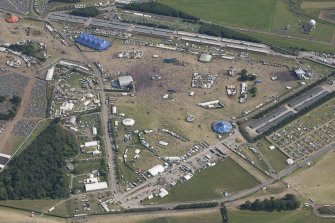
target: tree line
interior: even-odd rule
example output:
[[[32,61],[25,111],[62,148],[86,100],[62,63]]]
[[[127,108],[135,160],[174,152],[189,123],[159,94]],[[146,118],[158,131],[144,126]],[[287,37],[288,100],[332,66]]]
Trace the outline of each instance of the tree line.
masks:
[[[197,21],[201,20],[197,17],[188,14],[183,12],[164,5],[160,3],[156,2],[145,2],[143,3],[134,3],[126,4],[122,6],[123,8],[128,10],[145,12],[168,16],[181,18],[186,20]]]
[[[95,17],[99,15],[100,13],[100,11],[95,7],[88,7],[84,8],[80,8],[72,10],[70,14],[73,15],[77,16],[90,17]]]
[[[233,39],[252,42],[259,43],[260,41],[247,35],[241,33],[224,27],[218,25],[205,23],[203,24],[202,24],[199,30],[199,33],[208,35],[220,37]]]
[[[69,193],[68,179],[66,175],[66,166],[65,159],[77,155],[79,148],[74,134],[65,129],[59,124],[60,120],[55,118],[43,132],[39,134],[33,142],[24,150],[18,156],[14,157],[0,175],[0,200],[13,199],[13,200],[24,199],[44,199],[48,198],[55,199],[67,197]]]
[[[249,200],[244,203],[245,204],[240,205],[240,209],[243,210],[259,211],[263,210],[266,211],[270,211],[270,212],[275,210],[277,211],[281,211],[294,210],[300,207],[300,203],[297,199],[294,194],[288,194],[281,198],[277,198],[271,197],[270,199],[266,198],[262,201],[261,202],[258,198],[253,202],[249,201]]]

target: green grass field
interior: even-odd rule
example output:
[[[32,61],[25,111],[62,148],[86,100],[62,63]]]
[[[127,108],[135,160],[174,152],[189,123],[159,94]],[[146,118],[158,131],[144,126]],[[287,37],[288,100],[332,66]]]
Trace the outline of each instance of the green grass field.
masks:
[[[300,49],[302,48],[308,51],[315,51],[331,53],[335,51],[335,46],[326,44],[311,42],[307,40],[295,39],[287,37],[277,36],[264,34],[247,32],[242,32],[261,41],[266,44],[274,45],[278,47],[289,49],[290,48],[296,48]]]
[[[247,211],[241,211],[233,209],[228,209],[228,217],[230,223],[242,223],[246,222],[251,223],[304,223],[334,223],[335,219],[324,219],[318,218],[308,211],[298,210],[299,211],[276,212],[265,212],[261,211],[257,212]]]
[[[277,149],[271,150],[269,149],[270,143],[269,144],[266,140],[262,139],[263,140],[258,141],[255,146],[262,152],[265,157],[269,162],[273,169],[277,172],[278,172],[286,167],[286,161],[287,157]]]
[[[3,206],[16,208],[23,209],[39,211],[46,211],[54,205],[60,201],[61,200],[53,200],[49,199],[51,200],[12,200],[0,201],[0,205]],[[1,223],[1,219],[0,221]]]
[[[162,3],[171,7],[176,8],[187,13],[197,16],[203,19],[225,25],[229,25],[236,26],[266,30],[270,30],[272,23],[272,17],[275,7],[276,0],[249,0],[247,4],[245,0],[210,0],[206,1],[198,0],[158,0]]]
[[[330,43],[335,29],[335,25],[325,23],[317,22],[315,29],[308,34],[302,33],[302,25],[312,18],[301,14],[296,14],[289,9],[288,2],[284,0],[253,0],[247,2],[243,0],[212,0],[208,1],[194,0],[158,0],[163,4],[199,17],[208,21],[223,25],[239,27],[275,33],[284,36],[276,36],[260,33],[245,32],[245,33],[267,44],[271,44],[285,48],[305,48],[306,50],[328,52],[334,52],[335,46],[330,46],[325,44],[309,42],[309,39],[326,42]],[[288,36],[300,37],[307,40],[292,39]],[[288,31],[283,30],[287,27],[289,27]],[[314,12],[315,16],[319,13]],[[335,4],[333,1],[329,3]]]
[[[160,217],[154,218],[147,220],[142,220],[137,222],[140,223],[187,223],[185,222],[192,223],[222,223],[222,218],[219,212],[214,212],[216,213],[209,213],[198,215],[200,214],[189,216],[183,216],[179,217],[175,216],[170,217]]]
[[[213,199],[222,196],[223,191],[226,190],[231,193],[256,186],[259,183],[247,173],[231,159],[228,158],[221,162],[220,162],[215,166],[196,174],[191,180],[182,184],[176,186],[169,191],[170,194],[164,198],[155,198],[155,201],[150,200],[149,203],[154,202],[164,203],[169,202],[176,202],[191,201]]]

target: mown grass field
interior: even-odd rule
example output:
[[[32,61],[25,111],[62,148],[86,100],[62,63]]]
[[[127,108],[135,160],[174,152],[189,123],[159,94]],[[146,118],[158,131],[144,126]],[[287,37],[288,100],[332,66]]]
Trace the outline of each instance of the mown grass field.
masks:
[[[278,172],[286,167],[286,161],[287,157],[277,149],[271,150],[269,149],[270,143],[269,144],[266,140],[262,139],[263,140],[258,141],[255,146],[262,152],[265,157],[269,162],[273,169],[277,172]]]
[[[170,202],[179,202],[188,201],[205,200],[217,198],[221,196],[226,189],[229,193],[231,193],[256,186],[259,183],[253,178],[238,165],[228,157],[224,161],[220,162],[215,166],[202,171],[203,172],[198,173],[190,180],[182,184],[176,186],[169,191],[169,195],[163,198],[155,198],[154,202],[152,200],[148,203],[155,202],[163,203]]]
[[[276,0],[249,0],[246,4],[246,0],[210,0],[206,1],[198,0],[159,0],[159,2],[169,6],[199,17],[203,19],[221,24],[227,25],[238,26],[249,28],[255,28],[265,30],[269,30],[271,29],[273,13],[275,9]]]
[[[230,223],[242,223],[246,222],[251,223],[284,223],[282,222],[289,223],[331,223],[335,222],[335,219],[324,219],[318,218],[308,211],[298,210],[299,211],[276,212],[265,212],[261,211],[257,212],[247,211],[241,211],[234,209],[228,209],[228,217]]]
[[[322,52],[333,53],[335,50],[335,45],[331,45],[320,43],[312,42],[307,40],[299,39],[295,39],[288,37],[270,35],[257,33],[248,32],[244,32],[244,33],[261,41],[266,44],[274,45],[278,47],[289,49],[295,48],[298,49],[304,49],[308,51],[317,51]]]

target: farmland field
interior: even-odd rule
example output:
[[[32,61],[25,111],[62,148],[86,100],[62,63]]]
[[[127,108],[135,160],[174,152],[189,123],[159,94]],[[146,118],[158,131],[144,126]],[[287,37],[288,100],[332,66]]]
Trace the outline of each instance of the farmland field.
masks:
[[[241,211],[232,209],[228,209],[228,214],[229,222],[234,223],[240,223],[244,222],[253,223],[259,223],[263,222],[270,223],[283,223],[281,222],[290,223],[332,223],[335,221],[332,219],[322,219],[318,218],[308,211],[299,210],[297,211],[275,212],[266,212],[260,211],[256,212],[248,211]]]
[[[301,4],[301,8],[304,9],[322,9],[335,8],[335,2],[333,1],[306,1]]]
[[[196,174],[192,179],[180,185],[176,186],[169,191],[170,194],[164,198],[156,200],[154,200],[160,203],[171,202],[175,202],[190,201],[212,199],[222,196],[223,191],[226,190],[231,193],[256,186],[259,183],[247,173],[239,166],[233,161],[229,157],[223,161],[220,162],[215,166]]]
[[[294,188],[300,191],[300,193],[308,198],[312,198],[314,200],[319,203],[334,203],[335,197],[334,191],[335,189],[335,178],[333,177],[335,169],[335,166],[333,162],[335,157],[335,152],[330,152],[324,155],[320,161],[310,167],[311,168],[301,170],[291,176],[286,178],[286,182],[290,184]]]

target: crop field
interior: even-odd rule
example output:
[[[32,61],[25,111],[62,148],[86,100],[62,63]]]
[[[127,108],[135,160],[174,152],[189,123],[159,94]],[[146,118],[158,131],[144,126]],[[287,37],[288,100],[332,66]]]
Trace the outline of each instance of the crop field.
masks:
[[[333,1],[305,1],[301,4],[301,8],[304,9],[323,9],[334,8],[335,6],[335,2]]]
[[[188,181],[176,186],[169,191],[169,195],[161,199],[155,200],[150,200],[151,203],[156,201],[160,203],[189,201],[204,200],[218,198],[224,194],[222,193],[226,190],[228,193],[232,193],[255,186],[259,183],[233,161],[229,158],[227,158],[220,162],[215,166],[196,174],[192,179]]]
[[[335,199],[335,194],[333,193],[335,189],[335,180],[333,176],[335,170],[335,166],[333,165],[333,161],[335,157],[335,152],[329,152],[322,157],[321,160],[307,169],[303,169],[285,179],[289,184],[307,198],[312,198],[315,202],[323,204],[333,204]]]
[[[296,211],[278,212],[267,212],[259,211],[255,212],[249,211],[241,211],[232,209],[228,209],[228,214],[229,222],[234,223],[246,222],[251,223],[258,223],[262,222],[271,223],[279,223],[283,222],[288,223],[332,223],[335,221],[331,219],[324,219],[318,218],[309,211],[300,210]]]

